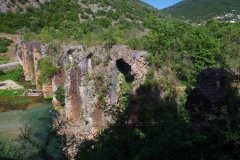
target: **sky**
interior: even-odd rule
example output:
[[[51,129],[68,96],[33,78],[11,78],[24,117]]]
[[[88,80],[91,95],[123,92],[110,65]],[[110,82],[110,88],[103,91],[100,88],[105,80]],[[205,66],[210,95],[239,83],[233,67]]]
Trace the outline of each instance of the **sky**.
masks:
[[[158,9],[162,9],[173,5],[181,1],[182,0],[140,0],[142,1],[149,4],[150,5]]]

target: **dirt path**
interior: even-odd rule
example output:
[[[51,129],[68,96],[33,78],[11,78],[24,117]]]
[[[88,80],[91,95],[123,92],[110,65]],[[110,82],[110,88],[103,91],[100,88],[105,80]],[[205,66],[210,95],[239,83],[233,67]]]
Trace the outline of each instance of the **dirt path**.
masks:
[[[14,41],[19,40],[21,39],[21,35],[17,34],[12,34],[0,33],[0,37],[4,37],[8,38],[12,40],[16,40]]]
[[[8,47],[8,51],[6,53],[2,53],[0,54],[0,58],[9,58],[11,62],[15,61],[14,53],[14,49],[15,47],[16,41],[21,40],[21,35],[16,34],[12,34],[0,33],[0,37],[4,37],[12,40],[14,42]]]

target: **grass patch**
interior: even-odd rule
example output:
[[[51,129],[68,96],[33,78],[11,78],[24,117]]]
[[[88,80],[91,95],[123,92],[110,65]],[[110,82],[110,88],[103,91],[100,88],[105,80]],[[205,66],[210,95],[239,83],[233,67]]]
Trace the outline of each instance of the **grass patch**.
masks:
[[[30,97],[20,96],[25,92],[25,88],[17,90],[9,89],[0,90],[0,112],[3,111],[13,110],[18,109],[24,109],[33,102],[33,99],[29,98]],[[23,68],[20,66],[15,69],[11,71],[5,73],[1,71],[0,72],[0,81],[11,80],[12,80],[18,83],[19,85],[20,80],[24,78]]]
[[[52,96],[44,96],[44,99],[46,100],[50,100],[54,97]]]
[[[25,91],[25,89],[14,90],[10,89],[5,89],[7,90],[0,90],[0,98],[5,98],[9,97],[13,98],[19,96],[21,96]]]
[[[0,64],[5,64],[10,62],[10,59],[6,57],[2,57],[1,59],[0,57]]]
[[[24,74],[23,70],[21,66],[18,67],[11,71],[5,73],[1,71],[0,72],[0,81],[11,80],[16,81],[14,82],[19,82],[20,80],[24,78]]]

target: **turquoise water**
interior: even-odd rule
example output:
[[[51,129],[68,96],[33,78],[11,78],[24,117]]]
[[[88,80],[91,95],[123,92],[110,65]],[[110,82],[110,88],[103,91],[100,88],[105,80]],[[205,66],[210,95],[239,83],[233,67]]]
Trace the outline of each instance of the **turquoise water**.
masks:
[[[38,140],[41,140],[42,136],[46,133],[44,128],[43,126],[43,122],[45,122],[50,118],[49,114],[48,109],[52,107],[52,103],[49,101],[45,101],[42,103],[38,103],[30,106],[23,110],[14,110],[6,112],[0,112],[0,132],[1,138],[12,139],[16,138],[20,133],[21,133],[20,128],[22,128],[26,125],[32,128],[33,134],[35,135],[39,135],[38,137],[36,136],[34,137]]]
[[[43,101],[42,103],[38,103],[30,106],[23,110],[15,110],[4,112],[0,112],[0,140],[13,140],[17,138],[21,133],[20,128],[22,128],[26,125],[32,129],[32,131],[33,139],[37,142],[42,144],[44,141],[47,134],[46,133],[46,129],[44,125],[45,124],[49,124],[50,116],[50,114],[49,109],[53,107],[51,101]],[[52,145],[56,145],[56,141],[52,143],[55,143],[55,144]],[[56,155],[55,155],[54,157],[60,157]]]

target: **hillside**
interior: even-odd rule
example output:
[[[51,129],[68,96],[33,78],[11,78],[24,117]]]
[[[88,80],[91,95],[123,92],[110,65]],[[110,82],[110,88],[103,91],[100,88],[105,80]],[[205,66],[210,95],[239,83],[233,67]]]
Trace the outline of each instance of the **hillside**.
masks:
[[[172,18],[166,14],[138,0],[124,0],[120,1],[116,0],[83,0],[79,1],[75,0],[61,0],[41,1],[28,0],[24,1],[3,1],[2,6],[5,6],[5,12],[0,13],[0,32],[9,33],[16,33],[23,35],[23,39],[29,41],[36,40],[40,40],[44,43],[52,42],[57,39],[59,45],[61,42],[68,43],[80,43],[88,46],[100,44],[103,44],[107,47],[117,44],[127,44],[134,49],[143,49],[142,41],[140,37],[148,32],[148,31],[144,25],[144,21],[149,17],[153,15],[164,21],[171,21]]]
[[[123,1],[115,0],[83,0],[79,1],[75,0],[53,0],[49,1],[41,0],[43,1],[31,0],[20,0],[18,1],[0,1],[1,4],[0,11],[1,12],[0,17],[1,24],[0,25],[0,32],[15,33],[17,29],[21,29],[27,26],[29,30],[34,32],[38,32],[44,27],[54,27],[56,30],[62,22],[68,21],[79,22],[83,22],[90,21],[90,22],[105,28],[108,27],[111,22],[114,24],[119,23],[123,24],[123,26],[130,22],[141,23],[144,19],[150,15],[155,15],[162,19],[166,19],[167,15],[144,3],[139,0],[121,0]]]
[[[235,9],[235,14],[240,14],[240,12],[238,8],[240,7],[240,1],[238,0],[190,0],[184,0],[174,5],[164,9],[162,11],[172,15],[173,17],[184,20],[188,20],[200,22],[202,20],[210,19],[214,17],[215,16],[221,15],[225,15],[227,13],[231,13],[233,9],[234,11]]]

